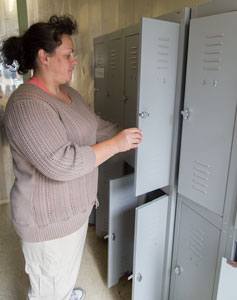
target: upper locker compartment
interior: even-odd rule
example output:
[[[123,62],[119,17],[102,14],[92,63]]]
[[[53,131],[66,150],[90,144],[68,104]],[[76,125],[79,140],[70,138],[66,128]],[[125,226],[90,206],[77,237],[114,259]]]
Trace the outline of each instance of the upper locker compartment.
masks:
[[[176,82],[177,65],[179,32],[179,24],[154,19],[142,18],[140,34],[140,39],[138,93],[137,127],[143,131],[143,140],[136,151],[135,164],[135,192],[137,196],[169,185],[170,169],[172,144],[173,122]]]
[[[222,216],[223,212],[228,174],[232,142],[232,138],[235,120],[237,87],[236,81],[237,75],[237,12],[222,14],[195,19],[191,21],[190,26],[187,72],[185,100],[183,115],[183,127],[181,147],[181,153],[178,192],[182,195],[215,213]]]

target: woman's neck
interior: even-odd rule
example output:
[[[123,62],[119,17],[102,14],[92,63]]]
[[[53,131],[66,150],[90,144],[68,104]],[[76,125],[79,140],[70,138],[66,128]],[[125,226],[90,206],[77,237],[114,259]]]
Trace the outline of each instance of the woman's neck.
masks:
[[[48,92],[56,98],[63,102],[67,104],[71,104],[72,103],[71,99],[67,93],[63,90],[60,87],[60,85],[53,82],[49,80],[43,76],[42,76],[38,73],[35,72],[33,76],[34,77],[36,77],[41,83],[48,91]]]
[[[51,79],[48,78],[37,72],[35,72],[33,76],[38,78],[41,83],[54,95],[57,97],[60,96],[60,85],[56,83]]]

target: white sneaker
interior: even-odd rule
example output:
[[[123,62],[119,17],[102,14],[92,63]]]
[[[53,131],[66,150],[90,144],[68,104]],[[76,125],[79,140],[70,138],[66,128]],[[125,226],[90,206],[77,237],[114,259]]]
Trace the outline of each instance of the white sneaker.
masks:
[[[84,297],[85,293],[83,289],[77,288],[73,290],[71,295],[70,300],[80,300],[84,299]]]

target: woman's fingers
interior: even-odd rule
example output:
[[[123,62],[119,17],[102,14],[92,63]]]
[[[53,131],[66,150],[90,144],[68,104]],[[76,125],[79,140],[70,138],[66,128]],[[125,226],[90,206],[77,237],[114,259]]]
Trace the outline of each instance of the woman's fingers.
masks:
[[[119,152],[123,152],[137,147],[141,141],[142,139],[142,134],[140,130],[136,128],[130,128],[122,131],[116,136],[115,137],[119,151]]]

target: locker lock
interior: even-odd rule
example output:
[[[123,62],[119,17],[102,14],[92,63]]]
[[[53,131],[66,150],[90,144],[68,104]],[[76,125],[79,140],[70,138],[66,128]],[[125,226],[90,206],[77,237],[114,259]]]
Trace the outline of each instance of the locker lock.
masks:
[[[144,111],[144,112],[139,113],[139,116],[144,119],[148,117],[149,117],[149,113]]]
[[[190,112],[188,108],[186,108],[182,111],[181,112],[182,116],[183,114],[183,119],[185,120],[189,119],[190,116]]]

